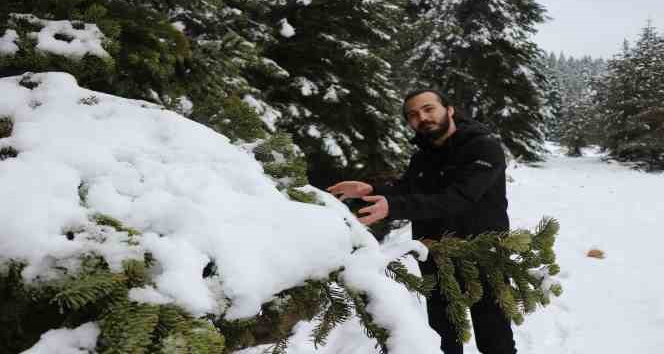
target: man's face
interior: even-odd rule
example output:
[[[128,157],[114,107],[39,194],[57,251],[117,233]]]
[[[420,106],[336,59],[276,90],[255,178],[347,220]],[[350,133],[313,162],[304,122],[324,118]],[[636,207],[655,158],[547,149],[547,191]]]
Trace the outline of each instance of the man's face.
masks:
[[[453,111],[453,107],[445,108],[435,94],[431,92],[426,92],[409,99],[405,104],[407,120],[411,128],[415,130],[417,134],[431,141],[434,141],[446,134],[450,126],[450,121]]]

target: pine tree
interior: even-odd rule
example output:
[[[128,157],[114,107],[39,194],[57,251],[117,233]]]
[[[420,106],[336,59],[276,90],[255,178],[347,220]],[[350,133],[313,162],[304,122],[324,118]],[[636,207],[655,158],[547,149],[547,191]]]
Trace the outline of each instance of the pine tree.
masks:
[[[595,144],[599,143],[602,133],[601,115],[597,104],[602,91],[600,81],[606,70],[604,59],[594,59],[589,56],[578,59],[571,57],[566,57],[563,52],[557,57],[551,53],[546,60],[546,76],[549,83],[557,88],[553,93],[547,91],[547,102],[555,102],[558,108],[557,114],[548,118],[545,124],[549,139],[560,142],[568,146],[568,152],[574,156],[580,156],[580,148],[590,144]]]
[[[264,27],[273,28],[271,35],[260,38],[265,49],[265,56],[274,61],[289,74],[279,78],[267,78],[259,73],[251,72],[253,81],[265,94],[265,100],[282,113],[277,125],[292,135],[296,143],[305,153],[309,166],[308,175],[313,186],[326,186],[341,179],[359,179],[401,169],[407,156],[406,129],[397,111],[400,98],[392,81],[392,69],[386,58],[392,47],[392,37],[396,35],[400,1],[313,0],[309,3],[291,0],[280,2],[269,2],[270,8],[258,6],[259,1],[235,2],[235,5],[251,13],[257,29]],[[285,26],[294,28],[294,33],[281,33]]]
[[[664,165],[664,152],[658,142],[661,133],[658,118],[664,96],[664,39],[657,32],[650,22],[642,31],[640,38],[632,48],[626,42],[622,54],[609,61],[609,72],[601,84],[602,94],[599,103],[604,115],[604,133],[603,146],[608,149],[612,156],[620,160],[635,162],[636,166],[648,169],[661,169]]]
[[[591,85],[591,80],[590,73],[586,71],[582,75],[583,89],[578,92],[573,92],[567,95],[567,99],[562,110],[563,117],[561,127],[561,137],[560,141],[567,149],[567,155],[577,157],[582,155],[581,148],[588,146],[593,140],[593,132],[594,128],[593,123],[597,121],[597,115],[594,102],[595,98],[595,93]]]
[[[544,121],[544,129],[546,140],[556,141],[560,140],[561,134],[561,125],[563,120],[562,113],[563,105],[560,79],[557,66],[557,59],[552,52],[549,55],[542,58],[543,71],[546,78],[546,84],[544,94],[544,101],[542,114]]]
[[[539,52],[536,45],[530,41],[530,35],[535,31],[534,26],[543,21],[544,9],[534,1],[492,0],[488,1],[462,0],[431,1],[424,0],[414,4],[412,18],[419,18],[417,28],[421,36],[415,45],[414,55],[407,61],[409,71],[412,76],[411,87],[426,85],[436,87],[447,93],[457,105],[474,118],[488,124],[501,135],[503,142],[513,154],[527,160],[539,160],[543,136],[539,128],[543,121],[542,113],[544,76],[537,64]]]

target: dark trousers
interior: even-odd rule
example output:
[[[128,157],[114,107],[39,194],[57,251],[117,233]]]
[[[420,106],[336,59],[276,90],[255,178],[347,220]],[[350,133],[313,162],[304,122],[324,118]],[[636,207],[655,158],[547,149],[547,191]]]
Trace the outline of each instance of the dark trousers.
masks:
[[[487,287],[487,283],[483,281],[484,294],[481,300],[472,306],[470,310],[476,345],[480,352],[484,354],[516,354],[516,350],[510,321],[496,302],[495,298]],[[446,354],[463,354],[463,344],[457,340],[457,333],[453,326],[448,320],[446,309],[448,303],[441,296],[437,287],[427,301],[427,308],[429,324],[441,337],[441,350]],[[431,270],[431,264],[421,267],[423,272]]]

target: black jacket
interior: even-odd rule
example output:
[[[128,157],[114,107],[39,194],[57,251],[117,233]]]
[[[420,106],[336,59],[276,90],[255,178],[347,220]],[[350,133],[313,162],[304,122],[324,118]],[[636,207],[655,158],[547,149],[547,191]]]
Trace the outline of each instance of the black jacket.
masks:
[[[498,140],[492,137],[484,125],[472,120],[458,120],[456,132],[439,147],[433,147],[417,137],[411,140],[420,148],[412,157],[408,168],[402,178],[391,185],[374,186],[374,195],[384,195],[388,201],[389,219],[408,219],[412,221],[413,238],[435,238],[447,233],[452,233],[459,238],[491,231],[507,231],[509,227],[507,207],[505,171],[506,167],[504,152]]]

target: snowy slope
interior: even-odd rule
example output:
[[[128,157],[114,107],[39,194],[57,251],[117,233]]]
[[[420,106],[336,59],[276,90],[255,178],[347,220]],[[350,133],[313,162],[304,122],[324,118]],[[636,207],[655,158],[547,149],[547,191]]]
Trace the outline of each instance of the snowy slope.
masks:
[[[529,317],[517,332],[520,352],[544,354],[555,353],[664,353],[664,284],[660,278],[664,271],[664,234],[661,230],[661,221],[664,214],[664,175],[638,172],[617,164],[604,163],[593,150],[586,150],[586,158],[564,158],[556,147],[552,146],[553,154],[541,168],[518,167],[510,172],[516,181],[509,185],[510,207],[513,224],[517,227],[531,227],[543,213],[558,218],[561,224],[561,232],[556,243],[556,251],[562,271],[560,277],[565,291],[560,298],[554,298],[549,307]],[[605,252],[605,259],[588,258],[585,253],[595,247]]]
[[[513,164],[508,172],[515,179],[508,186],[512,227],[533,229],[544,215],[555,217],[561,222],[561,229],[555,248],[562,271],[559,277],[565,291],[560,298],[553,297],[550,305],[527,317],[523,325],[514,328],[519,354],[585,354],[664,353],[664,283],[659,279],[664,272],[664,236],[658,223],[664,215],[664,175],[638,172],[617,164],[611,164],[601,161],[601,156],[592,150],[585,151],[587,157],[571,158],[563,156],[558,146],[550,145],[552,153],[539,168]],[[290,348],[290,354],[329,353],[359,354],[375,352],[370,341],[358,335],[359,327],[353,322],[333,332],[329,346],[316,351],[307,341],[306,332],[311,325],[302,323]],[[588,258],[586,252],[594,247],[605,252],[605,259]],[[390,237],[393,242],[411,237],[406,227]],[[472,339],[466,347],[466,353],[479,354]]]

